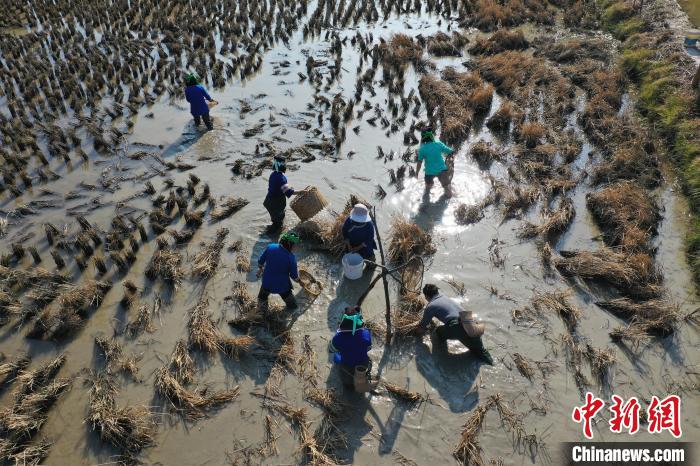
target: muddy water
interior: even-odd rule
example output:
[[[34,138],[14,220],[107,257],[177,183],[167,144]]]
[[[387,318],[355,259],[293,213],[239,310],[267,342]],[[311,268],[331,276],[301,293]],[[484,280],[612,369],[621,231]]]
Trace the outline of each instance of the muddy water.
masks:
[[[577,333],[597,348],[611,346],[607,332],[620,322],[593,303],[606,291],[544,273],[536,244],[516,238],[521,219],[502,221],[502,214],[491,206],[482,221],[470,226],[458,226],[453,213],[459,203],[476,204],[487,195],[491,183],[467,153],[474,141],[494,138],[486,127],[477,127],[456,155],[454,198],[447,200],[438,186],[424,199],[422,180],[407,179],[401,192],[388,184],[388,169],[401,166],[400,157],[389,163],[377,158],[376,146],[403,153],[402,132],[387,136],[384,130],[353,119],[348,125],[347,138],[337,155],[301,164],[287,175],[294,187],[318,186],[335,210],[340,210],[351,192],[371,200],[379,182],[389,194],[383,201],[375,200],[380,228],[385,239],[392,215],[403,215],[431,232],[439,250],[428,262],[425,277],[473,309],[488,327],[485,343],[497,361],[494,367],[481,365],[456,344],[446,353],[433,349],[429,338],[397,340],[390,348],[376,340],[371,354],[375,371],[389,381],[426,395],[429,401],[411,409],[381,392],[367,397],[348,396],[352,414],[339,425],[347,437],[347,448],[337,452],[340,459],[353,464],[393,464],[395,451],[421,464],[448,464],[467,414],[490,395],[500,393],[524,415],[528,433],[536,434],[542,444],[536,452],[514,444],[495,413],[489,414],[480,437],[485,459],[503,457],[505,464],[558,464],[558,443],[581,438],[580,426],[570,421],[571,408],[580,402],[580,393],[566,367],[563,347],[554,341],[567,330],[553,318],[547,335],[512,324],[510,310],[527,304],[535,290],[573,289],[572,300],[585,312]],[[205,133],[193,127],[185,102],[166,99],[141,112],[129,140],[129,151],[141,148],[198,165],[192,172],[209,184],[214,195],[244,196],[252,203],[227,220],[201,228],[183,252],[190,259],[221,225],[230,228],[229,241],[242,239],[243,249],[254,261],[271,238],[262,232],[269,219],[261,204],[266,190],[265,177],[246,180],[233,176],[229,168],[235,159],[254,159],[256,142],[269,141],[281,149],[317,140],[309,130],[295,129],[300,120],[317,127],[313,87],[298,80],[297,72],[306,73],[306,56],[327,60],[328,41],[306,41],[297,33],[288,47],[281,45],[268,52],[259,75],[212,94],[221,104],[213,110],[215,130]],[[241,396],[204,420],[189,424],[170,414],[153,392],[153,371],[165,363],[177,340],[186,337],[186,312],[205,294],[223,331],[230,332],[225,322],[236,314],[228,300],[233,280],[244,280],[252,294],[259,288],[254,275],[237,273],[233,254],[224,251],[217,275],[206,283],[189,279],[173,294],[144,278],[144,271],[156,242],[146,243],[127,277],[144,289],[143,303],[162,295],[165,304],[155,332],[131,341],[120,337],[126,352],[140,354],[140,380],[121,379],[119,404],[149,404],[162,415],[155,446],[144,453],[146,464],[223,464],[263,438],[265,412],[251,392],[262,390],[272,364],[264,358],[247,357],[236,363],[218,356],[198,357],[197,381],[214,389],[240,385]],[[116,276],[115,286],[78,336],[65,345],[25,340],[22,333],[4,327],[0,347],[7,355],[24,349],[34,357],[34,364],[62,350],[69,356],[61,376],[75,375],[74,387],[53,409],[41,434],[55,441],[46,464],[105,464],[118,453],[100,442],[85,423],[88,391],[81,385],[82,370],[99,365],[93,342],[94,335],[121,330],[128,317],[118,304],[123,292]],[[697,330],[685,325],[673,337],[646,342],[634,351],[618,348],[612,391],[624,397],[666,395],[671,381],[689,381],[699,363]],[[325,286],[315,301],[300,292],[302,307],[292,330],[299,352],[303,335],[311,335],[322,385],[338,387],[326,349],[343,307],[356,301],[369,280],[345,281],[338,263],[303,245],[297,257]],[[63,195],[83,181],[93,184],[117,174],[126,179],[114,194],[97,190],[66,204],[68,208],[88,203],[97,196],[108,206],[87,213],[90,221],[106,229],[120,200],[128,200],[118,213],[149,211],[148,197],[129,198],[143,188],[143,180],[128,181],[157,163],[154,159],[96,158],[89,164],[63,168],[53,190]],[[670,295],[687,311],[698,305],[682,250],[686,207],[668,185],[657,192],[665,211],[657,242],[657,259],[662,265]],[[584,182],[572,193],[577,215],[572,227],[558,240],[557,249],[592,248],[602,243],[584,203],[589,188]],[[395,31],[427,36],[447,26],[433,17],[394,17],[360,30],[385,38]],[[359,56],[348,42],[343,50],[343,70],[337,83],[322,93],[331,100],[338,91],[348,99],[354,91]],[[3,245],[29,230],[41,239],[41,222],[77,224],[60,209],[49,210],[11,226]],[[536,361],[553,360],[558,366],[554,374],[529,381],[518,374],[509,355],[518,352]],[[298,442],[284,420],[278,419],[279,455],[263,460],[267,464],[287,464],[298,461]],[[306,406],[314,429],[321,413],[304,402],[300,380],[288,374],[281,391],[293,406]],[[685,395],[683,409],[684,437],[697,438],[700,428],[695,415],[700,410],[697,395]],[[384,298],[379,286],[364,303],[365,318],[382,322],[384,317]],[[387,90],[379,86],[380,70],[375,78],[376,97],[362,94],[371,104],[386,108]],[[496,268],[489,259],[489,245],[498,240],[505,265]],[[595,427],[598,440],[627,440],[609,433],[604,419]],[[40,195],[37,189],[20,199],[3,203],[4,211]],[[574,165],[583,171],[590,163],[588,143]],[[265,122],[264,132],[250,139],[243,137],[243,130]],[[417,87],[417,76],[409,67],[404,92]],[[460,297],[444,280],[463,282],[467,291]],[[438,67],[459,66],[464,59],[435,59]],[[178,186],[184,186],[188,172],[168,172]],[[489,173],[501,178],[507,168],[495,162]],[[240,118],[241,100],[254,109]],[[165,187],[161,177],[151,179],[159,191]],[[539,205],[527,214],[532,221],[538,219]],[[297,219],[289,212],[286,226],[293,227]],[[320,131],[331,135],[326,119]],[[355,30],[341,31],[341,38],[355,34]],[[652,436],[642,433],[635,440],[649,440]],[[48,250],[39,250],[49,263]],[[93,277],[91,267],[82,276]],[[546,414],[530,407],[545,407]],[[359,135],[350,130],[360,124]],[[288,69],[278,65],[289,60]],[[592,380],[588,366],[583,372]]]
[[[700,27],[700,3],[696,0],[679,0],[678,2],[681,7],[687,14],[690,21],[694,27]]]

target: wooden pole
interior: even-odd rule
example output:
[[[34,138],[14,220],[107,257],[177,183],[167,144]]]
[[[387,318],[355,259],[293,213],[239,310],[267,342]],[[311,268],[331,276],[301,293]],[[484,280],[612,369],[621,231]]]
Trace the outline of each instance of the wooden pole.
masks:
[[[385,257],[382,243],[376,218],[376,211],[374,207],[371,208],[371,216],[374,226],[380,253],[381,263],[383,267],[381,271],[381,276],[383,283],[385,298],[386,312],[385,317],[387,330],[386,339],[386,343],[390,344],[392,335],[391,316],[391,308],[388,283],[386,269]]]

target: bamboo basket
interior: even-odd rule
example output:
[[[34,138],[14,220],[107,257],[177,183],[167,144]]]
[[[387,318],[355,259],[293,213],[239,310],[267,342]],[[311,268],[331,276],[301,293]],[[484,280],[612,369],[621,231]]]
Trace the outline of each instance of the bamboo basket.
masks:
[[[314,216],[326,207],[328,203],[317,187],[309,186],[294,197],[290,204],[291,208],[301,221],[306,221]]]

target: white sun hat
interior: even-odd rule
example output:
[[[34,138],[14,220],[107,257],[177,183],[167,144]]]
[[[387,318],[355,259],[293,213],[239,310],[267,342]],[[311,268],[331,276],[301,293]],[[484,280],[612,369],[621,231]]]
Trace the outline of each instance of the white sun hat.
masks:
[[[353,208],[350,215],[351,220],[360,223],[366,223],[370,221],[369,210],[365,205],[357,203]]]

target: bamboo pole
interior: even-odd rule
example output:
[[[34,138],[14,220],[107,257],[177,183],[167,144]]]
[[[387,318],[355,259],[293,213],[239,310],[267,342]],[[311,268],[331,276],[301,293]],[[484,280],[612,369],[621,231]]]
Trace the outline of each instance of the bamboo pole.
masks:
[[[390,344],[392,335],[391,316],[391,308],[387,276],[387,271],[383,246],[376,218],[376,210],[373,206],[370,213],[373,222],[379,248],[382,268],[381,269],[381,276],[383,283],[385,297],[386,313],[385,315],[387,331],[386,338],[386,343]]]

